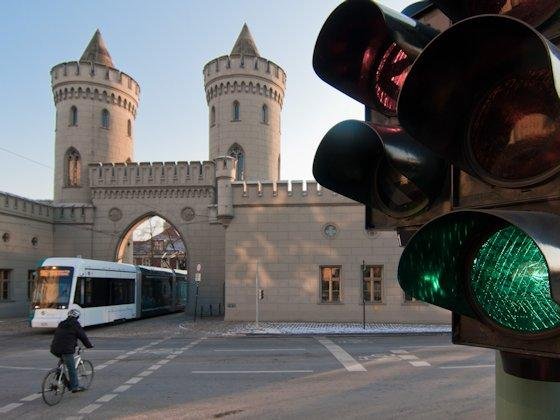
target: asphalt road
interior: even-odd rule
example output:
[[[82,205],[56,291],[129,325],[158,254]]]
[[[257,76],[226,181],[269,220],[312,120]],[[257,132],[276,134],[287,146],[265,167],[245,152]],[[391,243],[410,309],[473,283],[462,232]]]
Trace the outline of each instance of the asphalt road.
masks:
[[[85,352],[85,357],[93,362],[96,371],[91,390],[77,394],[66,394],[60,404],[54,407],[45,406],[39,394],[41,381],[47,370],[57,363],[48,351],[51,334],[36,332],[0,337],[0,419],[127,418],[273,418],[464,419],[485,419],[494,417],[494,352],[490,350],[452,345],[448,335],[421,336],[235,337],[207,336],[203,331],[191,332],[182,330],[164,317],[157,320],[140,321],[117,327],[103,327],[87,331],[96,347]]]

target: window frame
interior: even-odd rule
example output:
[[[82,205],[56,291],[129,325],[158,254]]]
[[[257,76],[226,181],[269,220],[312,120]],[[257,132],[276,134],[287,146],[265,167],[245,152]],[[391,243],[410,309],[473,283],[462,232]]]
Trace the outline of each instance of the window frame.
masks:
[[[82,166],[81,155],[79,151],[73,147],[69,147],[64,156],[64,164],[65,168],[64,179],[64,186],[68,188],[77,188],[81,187],[82,170]],[[73,174],[74,172],[75,177],[71,177],[71,170]],[[74,163],[71,168],[70,162]]]
[[[101,113],[101,128],[106,129],[108,130],[110,127],[110,112],[105,108],[104,108]]]
[[[27,272],[27,299],[30,303],[32,300],[35,289],[36,274],[36,270],[34,269],[28,269]]]
[[[234,100],[232,104],[232,122],[236,122],[241,121],[240,116],[240,105],[239,101],[235,100]]]
[[[336,304],[343,304],[343,295],[342,278],[341,274],[342,270],[342,265],[333,265],[319,265],[319,304],[329,305]],[[330,296],[328,300],[323,300],[323,282],[325,281],[323,275],[323,269],[338,269],[338,300],[333,300],[333,292],[334,288],[332,286],[334,282],[332,279],[333,277],[331,272],[331,277],[328,281],[329,285],[328,295]]]
[[[261,124],[269,125],[269,109],[267,105],[265,104],[264,103],[261,107]]]
[[[362,273],[361,281],[362,301],[368,304],[372,304],[376,305],[385,303],[385,290],[383,278],[383,270],[384,266],[379,264],[369,264],[364,267],[365,269]],[[379,284],[379,300],[375,299],[375,283]],[[369,292],[370,297],[366,300],[365,296],[366,291],[365,286],[368,282],[370,283]],[[374,270],[379,269],[379,275],[374,275]],[[368,276],[365,276],[367,272]]]
[[[0,302],[9,302],[13,301],[12,293],[11,280],[11,276],[14,269],[0,268]]]
[[[76,106],[74,105],[72,105],[70,109],[69,122],[69,126],[77,126],[78,124],[78,110]]]
[[[216,111],[215,106],[212,106],[210,112],[210,125],[211,127],[215,126],[216,122]]]

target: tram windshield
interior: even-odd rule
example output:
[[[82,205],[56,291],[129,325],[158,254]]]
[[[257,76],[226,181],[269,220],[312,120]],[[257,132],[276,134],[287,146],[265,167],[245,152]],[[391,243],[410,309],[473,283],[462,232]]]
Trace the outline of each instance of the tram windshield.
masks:
[[[51,308],[64,309],[68,308],[70,298],[73,275],[73,267],[41,267],[38,271],[38,276],[32,304],[35,309],[42,308]]]

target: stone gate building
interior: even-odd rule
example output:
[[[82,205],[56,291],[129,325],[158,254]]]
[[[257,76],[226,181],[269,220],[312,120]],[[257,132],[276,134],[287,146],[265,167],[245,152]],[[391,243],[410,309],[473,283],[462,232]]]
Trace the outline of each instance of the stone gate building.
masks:
[[[280,181],[281,149],[281,115],[286,86],[286,74],[280,66],[260,55],[248,28],[245,24],[230,54],[212,60],[203,67],[204,84],[209,112],[209,160],[202,162],[135,162],[134,157],[134,124],[140,100],[140,86],[134,78],[116,67],[98,30],[79,60],[58,64],[50,70],[56,112],[54,197],[52,201],[36,201],[0,192],[0,318],[27,314],[32,273],[42,259],[51,256],[80,256],[86,258],[132,262],[132,232],[141,222],[154,215],[162,217],[178,231],[184,242],[190,273],[199,262],[204,267],[199,304],[225,307],[226,320],[251,320],[255,315],[256,277],[265,297],[260,303],[261,319],[269,320],[359,321],[362,315],[362,302],[365,301],[368,321],[426,322],[449,322],[448,312],[408,299],[397,284],[396,271],[401,250],[395,232],[369,231],[364,230],[364,206],[320,187],[315,181]]]

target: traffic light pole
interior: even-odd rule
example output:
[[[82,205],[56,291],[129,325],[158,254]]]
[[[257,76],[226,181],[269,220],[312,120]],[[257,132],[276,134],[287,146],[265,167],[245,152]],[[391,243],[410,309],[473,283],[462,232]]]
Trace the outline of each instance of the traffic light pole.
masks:
[[[560,418],[560,382],[551,382],[530,380],[510,375],[504,371],[500,354],[496,350],[495,380],[496,379],[495,391],[496,405],[496,420],[501,420],[524,419],[522,420]]]

